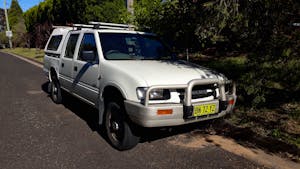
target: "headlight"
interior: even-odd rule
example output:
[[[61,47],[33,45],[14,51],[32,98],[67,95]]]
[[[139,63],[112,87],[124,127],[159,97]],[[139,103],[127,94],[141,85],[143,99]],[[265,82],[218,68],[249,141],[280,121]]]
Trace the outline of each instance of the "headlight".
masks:
[[[166,100],[170,99],[171,95],[170,97],[170,91],[166,89],[153,89],[150,93],[149,99],[152,100]],[[137,87],[137,95],[138,99],[143,100],[145,99],[146,93],[148,89],[148,88],[143,87],[139,87],[138,89]]]
[[[166,89],[155,89],[151,91],[150,94],[150,100],[166,100],[170,99],[170,91]]]

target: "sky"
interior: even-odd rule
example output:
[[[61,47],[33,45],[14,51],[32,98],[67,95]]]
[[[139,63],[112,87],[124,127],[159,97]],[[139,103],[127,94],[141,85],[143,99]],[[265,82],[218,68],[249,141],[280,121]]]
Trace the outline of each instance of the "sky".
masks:
[[[19,3],[23,11],[24,12],[30,8],[40,3],[41,2],[45,0],[18,0]],[[0,8],[4,8],[4,0],[0,0]],[[7,8],[11,7],[10,6],[11,0],[6,0],[7,2]]]

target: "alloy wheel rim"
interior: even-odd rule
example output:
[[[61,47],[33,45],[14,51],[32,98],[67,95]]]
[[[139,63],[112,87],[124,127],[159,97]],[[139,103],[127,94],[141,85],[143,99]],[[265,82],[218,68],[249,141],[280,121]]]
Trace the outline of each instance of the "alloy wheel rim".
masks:
[[[58,90],[55,84],[54,83],[52,90],[53,99],[56,100],[57,98]]]
[[[112,107],[111,105],[111,112],[109,116],[109,126],[108,126],[110,133],[111,136],[115,141],[120,142],[122,140],[123,136],[123,127],[121,123],[120,117],[118,117],[119,112],[120,110],[117,106],[113,105]]]

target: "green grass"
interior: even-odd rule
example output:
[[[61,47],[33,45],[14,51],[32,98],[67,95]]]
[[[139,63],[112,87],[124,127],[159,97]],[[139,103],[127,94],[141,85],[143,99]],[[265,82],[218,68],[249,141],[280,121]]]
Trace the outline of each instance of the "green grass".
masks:
[[[213,69],[223,73],[224,74],[229,78],[235,80],[239,79],[241,76],[242,75],[247,71],[245,65],[247,61],[247,57],[244,55],[239,55],[241,56],[233,57],[225,57],[216,59],[212,59],[204,61],[200,61],[199,64]]]
[[[245,100],[242,96],[242,86],[245,82],[241,78],[250,71],[247,68],[247,64],[248,60],[246,55],[240,55],[233,57],[220,57],[208,58],[201,59],[201,57],[191,58],[191,62],[195,62],[199,64],[216,70],[223,73],[228,77],[238,82],[237,91],[239,98],[236,107],[236,111],[228,118],[229,122],[237,126],[244,128],[250,128],[253,132],[265,137],[271,137],[285,142],[291,144],[295,145],[300,149],[300,139],[299,135],[300,127],[300,103],[297,98],[289,94],[286,96],[280,92],[284,89],[281,84],[276,81],[269,81],[266,87],[272,89],[279,96],[279,101],[274,99],[268,100],[268,104],[273,105],[267,108],[261,107],[262,108],[251,109]],[[278,65],[263,65],[263,68],[269,69],[271,67],[273,71],[277,70],[272,67],[276,66]],[[297,63],[294,61],[290,61],[295,65]],[[274,106],[275,100],[277,105]],[[279,72],[283,70],[278,69]]]
[[[1,49],[2,52],[4,52],[16,54],[24,57],[27,58],[37,61],[41,63],[43,62],[44,55],[44,51],[40,49],[32,48],[15,48],[11,49]]]

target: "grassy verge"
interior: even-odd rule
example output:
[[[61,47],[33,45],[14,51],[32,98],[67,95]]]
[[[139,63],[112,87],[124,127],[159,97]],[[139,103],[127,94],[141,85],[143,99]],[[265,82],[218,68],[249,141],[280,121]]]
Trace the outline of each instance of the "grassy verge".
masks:
[[[230,130],[229,133],[222,131],[226,135],[235,139],[240,140],[244,143],[250,144],[255,147],[260,147],[270,152],[274,152],[296,161],[300,161],[300,100],[296,93],[290,93],[280,86],[275,83],[270,84],[268,87],[276,90],[274,97],[276,98],[269,99],[263,107],[252,108],[247,102],[247,100],[242,95],[244,89],[240,86],[246,85],[242,78],[247,72],[251,71],[246,67],[248,60],[246,55],[242,55],[238,56],[217,58],[219,57],[213,57],[209,58],[205,57],[201,59],[201,57],[191,58],[191,61],[203,66],[208,67],[223,73],[228,77],[236,81],[238,86],[237,89],[238,101],[234,112],[226,120],[231,126],[235,126],[239,129],[237,133],[243,133],[249,136],[246,137],[239,135],[237,137],[233,134],[235,130]]]
[[[250,107],[245,106],[241,99],[237,102],[236,110],[228,120],[231,123],[237,126],[251,129],[255,133],[264,137],[271,137],[278,140],[285,142],[289,144],[295,145],[300,148],[300,101],[291,101],[291,99],[287,99],[285,100],[283,96],[278,105],[269,107],[264,107],[253,109]],[[248,71],[246,67],[247,57],[243,55],[242,56],[221,58],[213,59],[202,61],[197,61],[197,63],[204,66],[209,67],[225,74],[232,79],[237,80],[241,83],[244,81],[239,80],[242,75]],[[277,86],[272,85],[273,89]],[[237,93],[239,96],[239,89]]]
[[[11,49],[2,49],[0,50],[4,52],[16,54],[24,57],[27,58],[37,61],[41,63],[43,62],[44,52],[43,50],[34,48],[15,48]]]

